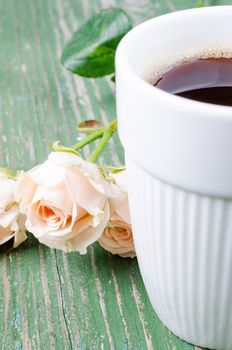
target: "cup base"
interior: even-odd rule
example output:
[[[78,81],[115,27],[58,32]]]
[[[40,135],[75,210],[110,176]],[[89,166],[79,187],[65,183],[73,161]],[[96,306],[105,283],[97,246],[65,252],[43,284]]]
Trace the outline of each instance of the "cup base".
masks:
[[[165,183],[151,175],[126,154],[126,162],[128,174],[128,182],[129,200],[135,245],[141,273],[152,304],[156,312],[162,321],[174,334],[190,343],[207,348],[222,350],[232,350],[232,304],[231,300],[232,282],[232,201],[190,192]]]

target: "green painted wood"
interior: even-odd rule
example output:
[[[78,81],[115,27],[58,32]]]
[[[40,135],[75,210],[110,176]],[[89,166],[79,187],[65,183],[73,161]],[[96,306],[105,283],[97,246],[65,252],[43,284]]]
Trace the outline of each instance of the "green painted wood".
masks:
[[[0,289],[0,349],[30,350],[53,349],[57,350],[70,349],[123,349],[189,350],[194,348],[171,334],[161,323],[153,311],[142,282],[136,259],[123,259],[109,254],[96,244],[88,250],[88,255],[82,256],[76,253],[64,254],[41,245],[31,235],[27,242],[8,255],[6,246],[1,248],[0,278],[2,282]],[[171,11],[194,6],[195,1],[191,0],[59,0],[1,0],[0,5],[0,133],[1,150],[0,161],[2,166],[9,166],[15,169],[23,168],[27,169],[44,160],[49,152],[47,145],[58,138],[65,144],[73,144],[77,137],[75,130],[76,123],[87,118],[97,118],[106,122],[115,117],[114,87],[110,79],[88,80],[73,76],[61,67],[59,60],[63,45],[82,22],[100,8],[117,5],[122,7],[130,13],[136,24],[150,17]],[[118,164],[123,162],[123,154],[117,135],[108,147],[105,157],[105,162]],[[219,2],[225,4],[232,4],[230,0]],[[210,4],[219,4],[218,0]]]

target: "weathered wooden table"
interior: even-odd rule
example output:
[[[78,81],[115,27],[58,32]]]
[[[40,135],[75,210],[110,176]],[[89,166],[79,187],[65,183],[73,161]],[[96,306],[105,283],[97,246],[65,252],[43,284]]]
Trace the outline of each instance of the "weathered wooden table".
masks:
[[[87,255],[82,256],[77,253],[65,254],[40,245],[32,236],[16,250],[7,255],[6,248],[1,246],[0,331],[0,349],[35,350],[54,349],[58,350],[71,349],[91,350],[98,349],[154,349],[158,350],[194,348],[171,334],[160,322],[150,304],[141,279],[136,259],[123,259],[109,254],[97,245],[90,248]],[[74,77],[61,66],[60,61],[61,50],[71,35],[84,20],[102,7],[121,6],[133,17],[136,23],[166,12],[194,6],[196,0],[33,0],[0,0],[0,7],[0,132],[1,148],[0,157],[1,165],[27,169],[44,160],[49,152],[47,146],[53,141],[59,139],[66,145],[74,143],[77,137],[75,129],[76,123],[82,119],[93,118],[101,119],[105,122],[115,117],[114,85],[109,79],[88,80]],[[123,153],[116,136],[106,154],[107,162],[123,163]],[[231,5],[231,0],[219,2]]]

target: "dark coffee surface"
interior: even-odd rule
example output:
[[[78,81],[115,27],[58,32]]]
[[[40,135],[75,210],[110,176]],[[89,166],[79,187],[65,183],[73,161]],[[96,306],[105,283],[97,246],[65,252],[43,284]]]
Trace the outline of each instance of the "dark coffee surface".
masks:
[[[200,59],[179,64],[174,67],[165,73],[161,79],[155,84],[158,88],[179,96],[198,101],[221,105],[232,106],[232,58],[210,58],[208,59]]]

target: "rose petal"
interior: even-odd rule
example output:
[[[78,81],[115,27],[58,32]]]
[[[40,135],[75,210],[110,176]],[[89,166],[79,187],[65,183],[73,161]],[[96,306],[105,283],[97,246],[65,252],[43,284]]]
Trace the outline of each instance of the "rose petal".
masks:
[[[50,160],[56,164],[66,168],[73,168],[78,169],[79,172],[84,175],[84,177],[88,178],[89,181],[96,190],[104,195],[108,193],[109,190],[110,192],[110,184],[105,180],[103,176],[100,172],[97,165],[89,162],[80,157],[77,156],[71,153],[63,152],[52,152],[49,156],[49,160]]]
[[[22,206],[27,217],[25,225],[27,229],[31,232],[38,238],[40,242],[52,247],[61,249],[65,251],[79,251],[82,253],[86,252],[87,246],[97,240],[100,236],[108,221],[110,216],[109,205],[104,190],[109,184],[100,173],[98,167],[94,164],[90,163],[75,155],[57,152],[49,154],[49,159],[43,164],[33,169],[21,177],[17,191],[19,200],[23,203]],[[22,184],[29,186],[29,192],[22,187]]]
[[[37,184],[41,186],[51,187],[56,185],[62,181],[63,179],[64,181],[65,173],[65,168],[56,164],[49,159],[48,160],[36,167],[31,170],[27,173],[30,178]]]
[[[8,241],[12,238],[14,237],[14,232],[11,230],[5,228],[1,226],[0,227],[0,245],[1,245]]]
[[[0,181],[0,197],[1,201],[0,204],[0,208],[1,210],[9,203],[13,201],[13,195],[16,182],[13,180],[9,179],[5,179],[5,180]]]
[[[65,232],[65,230],[55,231],[51,232],[48,236],[45,232],[44,234],[37,237],[41,243],[45,244],[50,247],[53,248],[58,248],[67,251],[68,248],[70,244],[67,242],[70,242],[74,237],[78,235],[78,231],[82,231],[90,227],[91,221],[92,220],[91,216],[87,216],[81,220],[79,221],[77,226],[75,226],[71,229],[70,229]]]
[[[103,233],[99,239],[99,244],[105,249],[113,254],[116,254],[123,257],[129,257],[133,258],[136,255],[134,245],[131,226],[130,223],[123,220],[121,216],[115,211],[111,216],[109,224],[105,229]],[[124,210],[122,214],[125,214]]]
[[[109,205],[107,201],[104,210],[104,216],[100,223],[98,227],[89,227],[85,230],[81,232],[71,240],[69,248],[70,250],[68,251],[77,251],[81,253],[81,254],[85,254],[87,251],[87,247],[99,239],[105,227],[109,220],[110,214]]]
[[[26,205],[28,205],[32,200],[35,191],[37,186],[35,182],[25,173],[21,172],[18,178],[14,193],[14,197],[17,202],[20,202],[20,207],[22,212],[25,213],[26,209]]]
[[[78,203],[81,207],[88,211],[91,215],[95,215],[103,208],[105,200],[105,196],[100,193],[92,186],[87,178],[81,173],[76,170],[77,169],[71,168],[73,169],[67,169],[66,176],[66,183],[67,189],[71,198],[74,203]]]
[[[23,215],[19,215],[17,225],[18,226],[16,232],[15,230],[14,239],[14,243],[13,248],[16,248],[23,242],[27,239],[27,236],[25,230],[25,225],[26,217]]]
[[[120,218],[128,224],[131,224],[130,213],[128,199],[127,197],[116,210],[116,214],[118,214],[119,218],[120,220]],[[114,220],[117,220],[117,218],[114,218]]]
[[[43,201],[44,205],[50,206],[54,206],[58,208],[63,211],[66,215],[71,215],[72,211],[72,208],[73,204],[70,197],[64,182],[61,182],[51,187],[49,186],[42,186],[37,187],[32,200],[31,201],[32,204],[41,200]]]
[[[11,226],[12,223],[16,221],[19,214],[19,210],[18,205],[15,205],[8,211],[0,214],[0,225],[4,227],[8,227]]]

